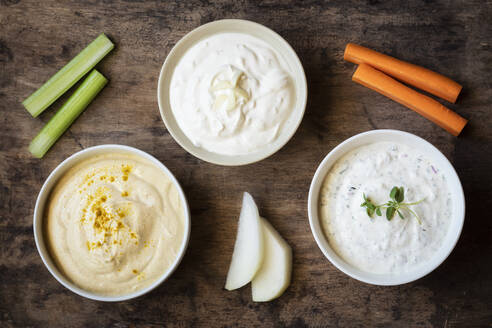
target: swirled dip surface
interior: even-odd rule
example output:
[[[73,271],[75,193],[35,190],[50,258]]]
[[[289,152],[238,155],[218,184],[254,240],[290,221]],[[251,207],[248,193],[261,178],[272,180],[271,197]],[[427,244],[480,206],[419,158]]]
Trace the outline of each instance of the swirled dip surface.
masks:
[[[197,146],[212,152],[229,155],[235,155],[252,153],[275,141],[282,132],[283,125],[290,116],[295,98],[295,91],[289,68],[280,55],[267,43],[250,35],[238,33],[223,33],[204,39],[189,49],[181,59],[175,69],[170,86],[170,99],[172,110],[179,126],[189,139]]]
[[[419,151],[402,144],[383,142],[377,142],[353,150],[338,160],[326,176],[321,189],[319,208],[323,229],[330,245],[341,258],[358,269],[368,272],[379,273],[399,273],[411,271],[428,260],[438,251],[449,228],[451,217],[451,198],[445,177],[435,165]],[[360,206],[363,201],[363,194],[369,197],[374,204],[383,204],[389,200],[389,193],[393,186],[403,186],[405,191],[404,202],[424,201],[410,208],[422,218],[422,225],[408,212],[403,210],[404,220],[397,215],[389,222],[382,211],[383,216],[369,217],[364,208]]]
[[[45,216],[45,234],[50,253],[60,271],[70,280],[83,289],[103,295],[124,295],[146,287],[159,278],[175,262],[184,237],[184,212],[177,189],[168,176],[152,163],[140,157],[125,154],[111,153],[93,157],[82,162],[68,171],[57,184],[51,194]]]

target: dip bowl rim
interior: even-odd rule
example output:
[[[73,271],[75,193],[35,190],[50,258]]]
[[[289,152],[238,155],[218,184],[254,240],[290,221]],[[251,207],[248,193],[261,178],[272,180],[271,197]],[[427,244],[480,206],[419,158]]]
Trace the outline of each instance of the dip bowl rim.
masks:
[[[306,108],[308,93],[307,81],[303,66],[297,54],[290,44],[280,35],[268,27],[252,21],[241,19],[221,19],[201,25],[190,31],[175,44],[167,56],[161,68],[158,81],[157,94],[159,111],[166,128],[177,143],[190,154],[204,161],[214,164],[226,166],[240,166],[254,163],[271,156],[285,146],[298,129],[302,121]],[[170,103],[170,85],[175,68],[180,59],[180,54],[184,55],[190,48],[205,38],[224,33],[243,33],[260,39],[267,43],[280,54],[284,60],[290,66],[295,86],[296,100],[289,117],[284,124],[283,131],[273,143],[266,146],[255,152],[241,155],[226,155],[208,151],[193,144],[182,130],[176,121]],[[273,45],[269,40],[275,43]]]
[[[318,246],[326,258],[338,269],[347,275],[362,282],[374,285],[387,286],[401,285],[415,281],[429,274],[442,264],[451,253],[458,241],[464,224],[465,214],[465,198],[460,179],[453,166],[441,151],[429,142],[418,136],[404,131],[389,129],[376,129],[356,134],[339,144],[326,155],[317,168],[310,185],[308,200],[308,214],[311,231]],[[453,196],[453,211],[451,217],[451,222],[447,233],[439,250],[432,256],[430,260],[420,265],[416,270],[399,274],[377,274],[360,270],[351,265],[341,258],[331,247],[325,234],[318,214],[320,189],[325,177],[337,160],[352,150],[366,144],[385,141],[394,141],[405,144],[417,144],[424,149],[423,153],[430,156],[432,160],[437,159],[446,167],[440,167],[448,180],[448,185],[450,189],[454,187]]]
[[[124,301],[136,298],[148,293],[156,288],[162,283],[169,278],[179,265],[185,254],[188,246],[191,230],[191,219],[189,206],[183,190],[177,179],[172,173],[163,163],[153,156],[146,152],[131,146],[116,144],[104,144],[86,148],[71,155],[56,166],[51,172],[44,182],[39,192],[37,197],[33,215],[33,230],[36,247],[44,265],[55,279],[68,290],[85,298],[98,301],[109,302],[115,302]],[[52,258],[48,248],[45,243],[44,228],[44,210],[52,190],[67,171],[85,159],[108,152],[123,153],[131,154],[145,159],[149,161],[168,176],[177,189],[181,201],[183,205],[184,217],[184,233],[178,254],[170,267],[160,275],[158,279],[145,288],[124,294],[120,295],[103,295],[85,290],[72,282],[58,269]]]

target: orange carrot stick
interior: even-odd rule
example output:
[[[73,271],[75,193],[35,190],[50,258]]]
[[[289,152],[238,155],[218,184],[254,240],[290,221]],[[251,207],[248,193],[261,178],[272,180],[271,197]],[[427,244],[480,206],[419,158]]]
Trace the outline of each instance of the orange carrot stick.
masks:
[[[352,80],[380,93],[405,106],[411,109],[440,126],[455,136],[458,136],[468,121],[435,100],[416,91],[406,86],[385,74],[377,70],[366,64],[360,64],[353,75]]]
[[[450,102],[455,103],[458,96],[462,88],[458,83],[442,75],[422,67],[408,63],[355,44],[349,43],[346,47],[344,55],[344,60],[357,64],[366,63],[383,72],[401,81],[426,91]]]

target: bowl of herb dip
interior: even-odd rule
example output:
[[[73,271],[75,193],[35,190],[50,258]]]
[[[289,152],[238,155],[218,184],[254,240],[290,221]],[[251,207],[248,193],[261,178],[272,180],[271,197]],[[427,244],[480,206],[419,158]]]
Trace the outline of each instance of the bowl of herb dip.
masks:
[[[398,285],[419,279],[437,268],[451,252],[459,238],[464,221],[465,205],[463,190],[459,179],[452,165],[440,151],[428,142],[412,134],[395,130],[374,130],[351,137],[333,149],[320,164],[311,183],[308,204],[309,219],[312,231],[318,245],[326,257],[341,271],[354,278],[367,283],[379,285]]]

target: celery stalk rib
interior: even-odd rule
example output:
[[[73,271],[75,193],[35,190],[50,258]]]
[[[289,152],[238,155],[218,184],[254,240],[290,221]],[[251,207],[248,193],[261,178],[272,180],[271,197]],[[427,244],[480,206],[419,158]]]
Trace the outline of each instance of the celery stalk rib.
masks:
[[[29,150],[35,157],[42,158],[44,155],[58,139],[84,110],[108,82],[102,74],[95,70],[93,70],[67,101],[42,129],[36,137],[32,141],[29,147]]]
[[[42,86],[27,98],[22,103],[32,116],[36,117],[48,107],[87,73],[105,56],[114,48],[114,45],[105,34],[101,34],[66,65],[54,75]]]

